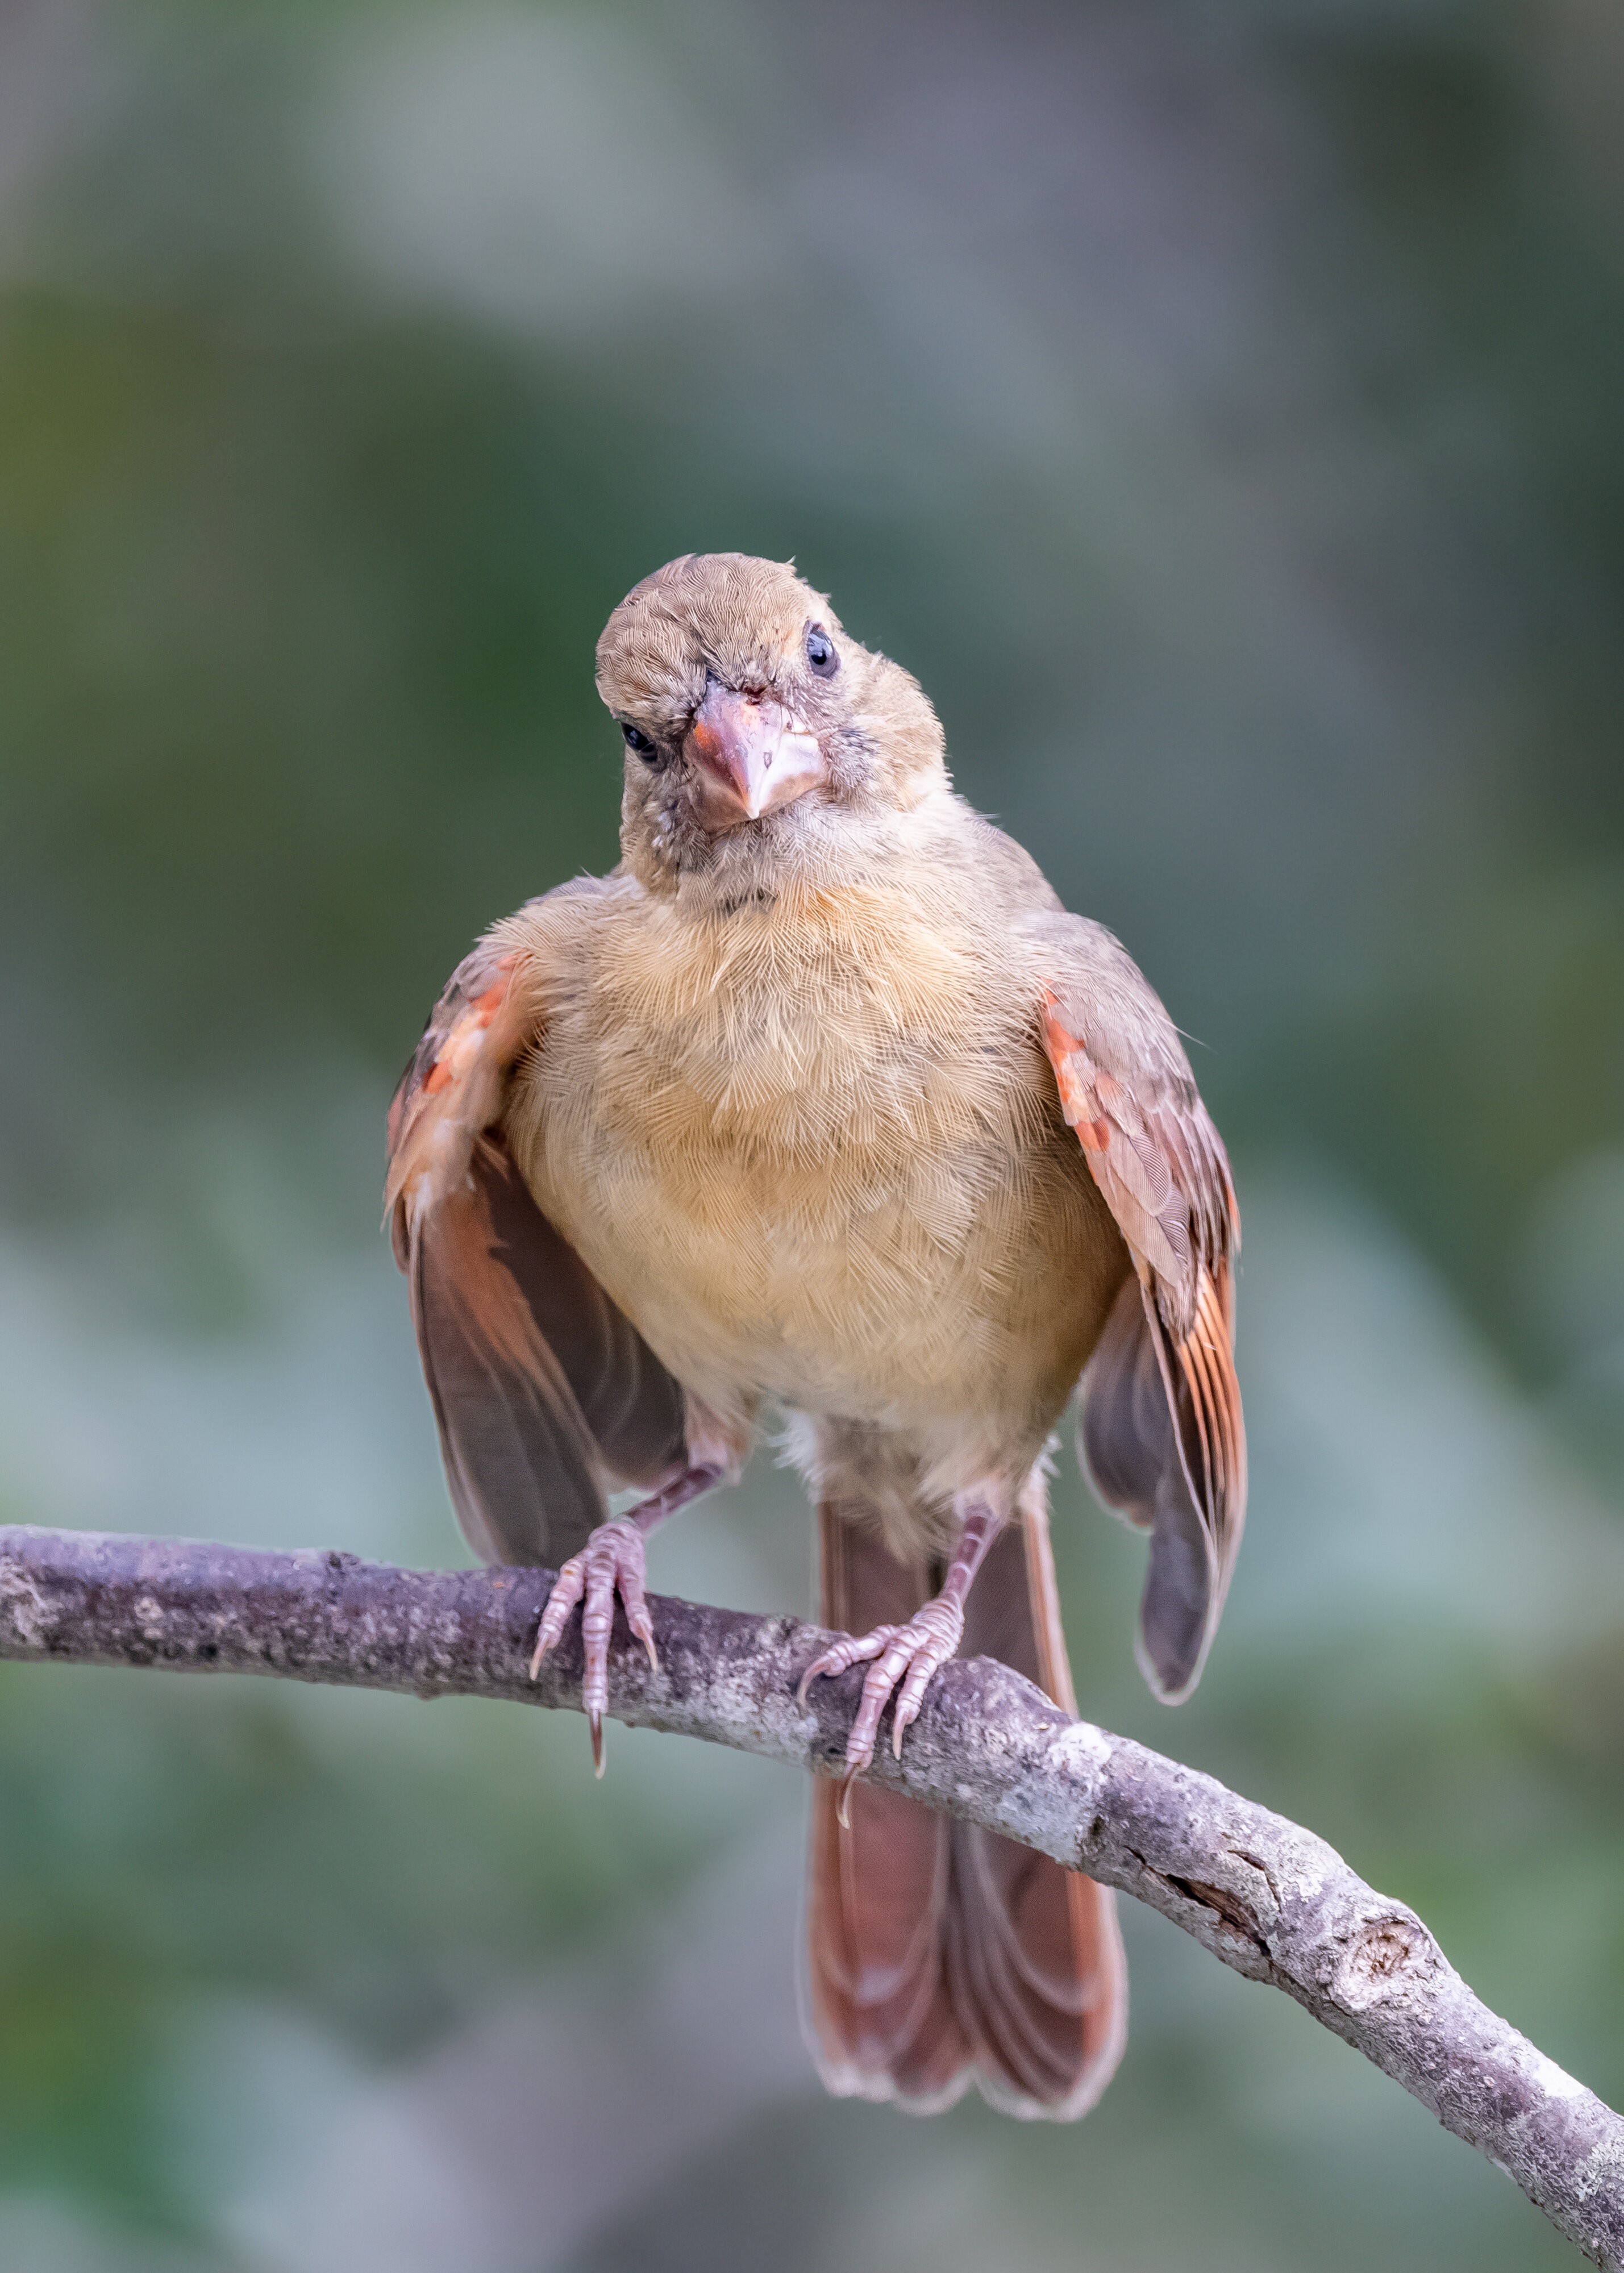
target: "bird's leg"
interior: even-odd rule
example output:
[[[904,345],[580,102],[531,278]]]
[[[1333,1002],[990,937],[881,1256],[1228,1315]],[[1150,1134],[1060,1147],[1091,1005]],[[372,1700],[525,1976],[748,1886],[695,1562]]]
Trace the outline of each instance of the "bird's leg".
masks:
[[[684,1471],[647,1499],[594,1530],[582,1550],[562,1564],[541,1619],[529,1669],[534,1680],[546,1654],[559,1639],[576,1605],[581,1603],[584,1657],[582,1702],[588,1719],[595,1774],[603,1774],[602,1717],[608,1702],[608,1654],[617,1593],[624,1604],[630,1630],[645,1649],[652,1669],[660,1669],[645,1594],[646,1567],[644,1540],[661,1522],[727,1476],[726,1463],[692,1459]]]
[[[863,1660],[873,1660],[848,1739],[842,1799],[842,1822],[850,1784],[872,1764],[882,1713],[900,1681],[893,1718],[893,1756],[900,1759],[904,1731],[917,1716],[924,1693],[935,1672],[954,1654],[963,1633],[965,1600],[986,1552],[1007,1520],[1007,1512],[982,1493],[963,1497],[959,1542],[940,1591],[904,1625],[879,1625],[863,1637],[841,1639],[812,1663],[799,1684],[798,1700],[804,1705],[810,1683],[819,1677],[839,1674]]]

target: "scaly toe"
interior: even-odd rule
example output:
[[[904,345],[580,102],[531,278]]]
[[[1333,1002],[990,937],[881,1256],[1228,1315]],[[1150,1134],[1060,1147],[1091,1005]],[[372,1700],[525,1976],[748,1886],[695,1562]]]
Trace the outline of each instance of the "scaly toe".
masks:
[[[837,1642],[814,1660],[804,1673],[797,1691],[797,1709],[805,1711],[809,1687],[813,1679],[838,1675],[857,1663],[877,1657],[901,1630],[889,1625],[876,1628],[862,1637],[847,1637]]]
[[[930,1680],[954,1653],[962,1624],[929,1613],[938,1606],[927,1604],[926,1610],[907,1626],[891,1630],[889,1640],[866,1677],[862,1699],[849,1735],[846,1756],[849,1767],[858,1772],[871,1765],[883,1714],[894,1696],[892,1738],[893,1756],[900,1761],[903,1733],[916,1718]]]
[[[541,1617],[529,1667],[532,1680],[537,1677],[544,1658],[560,1639],[578,1603],[581,1608],[583,1667],[581,1703],[589,1722],[595,1772],[600,1778],[603,1772],[603,1717],[607,1709],[609,1661],[617,1597],[623,1603],[630,1632],[644,1649],[651,1672],[659,1675],[661,1664],[646,1596],[644,1543],[639,1520],[622,1517],[599,1526],[582,1549],[562,1565]]]
[[[532,1680],[538,1678],[543,1659],[560,1639],[573,1610],[582,1597],[583,1581],[579,1557],[561,1567],[542,1616],[529,1665],[529,1676]]]
[[[925,1692],[952,1650],[944,1643],[939,1642],[923,1647],[915,1657],[895,1699],[893,1714],[892,1747],[894,1757],[900,1761],[904,1731],[917,1719]]]

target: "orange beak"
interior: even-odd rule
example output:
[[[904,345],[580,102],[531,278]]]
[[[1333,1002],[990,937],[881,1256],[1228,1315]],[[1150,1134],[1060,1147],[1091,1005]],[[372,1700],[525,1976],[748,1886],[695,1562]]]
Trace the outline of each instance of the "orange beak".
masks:
[[[797,723],[770,696],[738,692],[714,684],[694,716],[684,749],[692,762],[699,795],[700,816],[707,828],[721,832],[782,809],[827,779],[827,768],[817,738]]]

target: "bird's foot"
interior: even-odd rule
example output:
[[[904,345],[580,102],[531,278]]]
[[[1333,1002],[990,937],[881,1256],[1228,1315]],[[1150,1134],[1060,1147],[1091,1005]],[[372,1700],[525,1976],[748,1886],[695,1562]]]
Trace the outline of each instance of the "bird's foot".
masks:
[[[964,1619],[962,1604],[948,1595],[939,1595],[924,1605],[907,1624],[878,1626],[862,1637],[843,1639],[824,1653],[808,1668],[799,1685],[797,1700],[804,1707],[809,1684],[814,1678],[839,1674],[862,1661],[874,1660],[865,1678],[861,1701],[848,1737],[841,1803],[841,1820],[845,1824],[850,1785],[872,1762],[882,1714],[894,1691],[897,1692],[892,1726],[892,1753],[900,1760],[904,1731],[917,1716],[924,1692],[934,1674],[955,1654],[962,1636]]]
[[[617,1593],[624,1605],[630,1631],[643,1646],[653,1670],[659,1672],[659,1661],[645,1595],[646,1562],[643,1534],[634,1521],[615,1519],[595,1530],[582,1550],[562,1564],[540,1622],[529,1670],[535,1679],[547,1654],[558,1643],[577,1603],[581,1604],[584,1656],[582,1701],[588,1720],[595,1774],[603,1774],[602,1717],[608,1703],[608,1655]]]

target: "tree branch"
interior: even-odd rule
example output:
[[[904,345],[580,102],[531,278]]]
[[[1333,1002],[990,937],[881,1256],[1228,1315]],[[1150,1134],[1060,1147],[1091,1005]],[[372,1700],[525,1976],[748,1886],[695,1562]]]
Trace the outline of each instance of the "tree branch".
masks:
[[[898,1765],[882,1745],[873,1779],[927,1805],[1000,1833],[1149,1903],[1239,1973],[1281,1988],[1515,2179],[1525,2194],[1593,2262],[1624,2272],[1624,2120],[1486,2008],[1456,1974],[1416,1914],[1373,1892],[1313,1834],[1139,1744],[1071,1719],[1011,1669],[981,1658],[951,1663],[933,1681]],[[408,1572],[339,1553],[273,1554],[191,1542],[0,1527],[0,1659],[248,1673],[432,1696],[470,1695],[579,1710],[581,1666],[578,1621],[533,1684],[526,1662],[552,1574],[532,1571]],[[822,1774],[838,1773],[863,1669],[817,1684],[804,1711],[794,1701],[798,1676],[828,1639],[815,1626],[649,1597],[662,1670],[617,1639],[611,1661],[611,1713],[623,1722],[689,1735]]]

